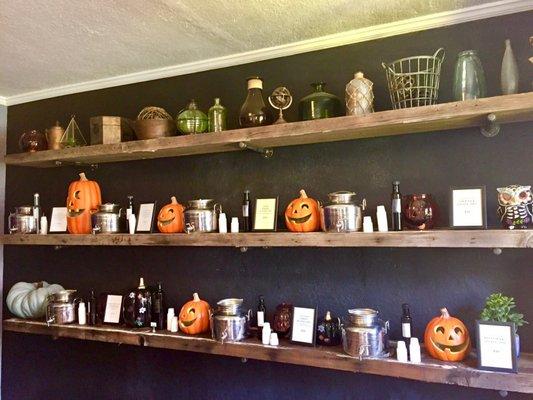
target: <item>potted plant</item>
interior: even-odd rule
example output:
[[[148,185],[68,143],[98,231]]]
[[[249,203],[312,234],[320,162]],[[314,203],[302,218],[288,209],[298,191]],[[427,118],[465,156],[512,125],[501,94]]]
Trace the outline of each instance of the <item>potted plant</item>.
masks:
[[[480,315],[481,320],[486,321],[509,322],[513,322],[515,327],[516,349],[517,357],[519,356],[520,350],[520,342],[518,334],[516,332],[517,328],[529,322],[524,320],[523,315],[512,310],[516,307],[514,300],[514,298],[506,296],[501,293],[492,293],[486,300],[485,306]]]

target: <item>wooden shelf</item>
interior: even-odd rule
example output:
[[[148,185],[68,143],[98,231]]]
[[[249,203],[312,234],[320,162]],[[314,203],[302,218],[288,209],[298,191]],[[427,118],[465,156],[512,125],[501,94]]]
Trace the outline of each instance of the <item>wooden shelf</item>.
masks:
[[[533,92],[502,96],[413,108],[378,112],[362,117],[351,116],[232,130],[221,132],[143,140],[107,145],[98,145],[58,150],[50,150],[31,153],[10,154],[5,157],[5,164],[34,167],[52,167],[60,165],[83,164],[91,164],[215,153],[241,150],[239,143],[265,148],[359,139],[374,137],[398,135],[473,127],[479,127],[485,124],[488,114],[495,114],[497,123],[517,122],[533,120]]]
[[[159,348],[196,352],[315,367],[359,373],[366,373],[429,382],[497,390],[533,393],[533,354],[522,354],[519,361],[519,373],[512,374],[484,371],[475,368],[475,361],[472,357],[465,363],[447,363],[432,359],[424,355],[421,364],[401,363],[393,359],[366,359],[361,361],[345,354],[340,347],[327,348],[323,347],[313,348],[289,344],[285,340],[277,347],[263,345],[254,338],[238,343],[229,343],[223,344],[206,337],[187,336],[179,333],[174,334],[163,331],[151,333],[149,329],[130,329],[106,326],[53,325],[47,328],[46,323],[12,318],[3,321],[4,331],[46,335],[56,338],[60,337]]]
[[[359,247],[410,247],[433,248],[533,248],[533,230],[444,230],[422,231],[381,232],[367,233],[360,232],[354,233],[296,233],[288,232],[221,234],[217,233],[171,234],[121,234],[75,235],[64,234],[32,235],[15,234],[11,235],[0,235],[0,244],[9,245],[87,246],[181,246],[204,247]]]

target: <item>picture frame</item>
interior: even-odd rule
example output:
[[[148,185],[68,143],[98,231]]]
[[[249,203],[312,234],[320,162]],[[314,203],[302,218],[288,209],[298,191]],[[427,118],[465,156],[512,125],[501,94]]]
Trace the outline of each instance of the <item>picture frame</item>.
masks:
[[[487,229],[486,186],[474,186],[472,187],[450,187],[449,202],[449,224],[451,229]]]
[[[294,306],[292,312],[290,338],[290,342],[292,343],[309,346],[316,346],[317,314],[317,308],[296,307]]]
[[[517,364],[515,324],[511,322],[483,321],[477,319],[476,324],[477,364],[477,369],[484,370],[513,373],[517,373],[518,369]]]
[[[98,312],[101,322],[105,324],[120,324],[122,321],[122,313],[123,301],[124,299],[122,295],[113,294],[109,293],[103,293],[98,298]]]
[[[53,207],[50,216],[49,233],[67,233],[67,219],[68,211],[67,207]]]
[[[157,202],[143,202],[139,204],[138,208],[138,212],[136,218],[136,226],[135,233],[153,233],[154,228],[154,224],[156,216],[156,210]]]
[[[255,199],[253,211],[253,222],[252,231],[257,232],[275,232],[277,229],[277,223],[278,209],[279,197],[273,198],[259,198]]]

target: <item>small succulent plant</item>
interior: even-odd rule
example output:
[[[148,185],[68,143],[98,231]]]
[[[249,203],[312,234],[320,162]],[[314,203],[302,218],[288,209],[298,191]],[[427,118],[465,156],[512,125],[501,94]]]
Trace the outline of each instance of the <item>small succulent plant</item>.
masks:
[[[515,329],[528,323],[528,322],[523,319],[524,315],[513,311],[516,306],[514,300],[514,298],[506,296],[501,293],[492,293],[486,300],[485,308],[481,312],[480,318],[485,321],[512,322],[515,324]]]

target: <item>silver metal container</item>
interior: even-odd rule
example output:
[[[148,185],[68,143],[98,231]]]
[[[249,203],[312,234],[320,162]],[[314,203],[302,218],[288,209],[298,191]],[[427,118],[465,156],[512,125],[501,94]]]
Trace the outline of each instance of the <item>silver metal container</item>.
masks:
[[[218,216],[222,209],[220,204],[215,204],[213,199],[199,199],[195,200],[188,201],[188,206],[184,213],[185,226],[185,230],[187,233],[198,232],[216,232],[218,228],[217,222],[218,220]]]
[[[245,339],[248,335],[251,318],[251,309],[246,312],[242,312],[242,299],[237,299],[231,298],[222,300],[217,303],[217,311],[213,314],[211,314],[211,327],[213,340],[214,339],[221,342],[236,342]]]
[[[46,320],[47,324],[68,324],[76,321],[76,308],[80,298],[76,298],[77,290],[63,290],[50,295],[47,297]]]
[[[322,215],[324,231],[329,232],[353,232],[362,230],[362,213],[366,207],[366,200],[363,198],[361,205],[355,205],[355,199],[356,195],[354,192],[344,191],[330,193],[328,196],[331,203],[323,207],[322,211]]]
[[[352,309],[348,311],[348,319],[342,328],[343,344],[344,351],[351,356],[361,359],[367,357],[385,357],[389,354],[387,350],[389,322],[385,322],[378,318],[378,312],[375,310],[362,308],[364,309]]]
[[[9,233],[13,234],[14,233],[30,234],[37,233],[37,222],[33,214],[33,208],[30,206],[15,207],[15,213],[10,213],[8,217],[8,225]]]
[[[102,233],[106,234],[113,233],[119,233],[120,231],[122,212],[120,205],[111,203],[107,203],[99,206],[99,211],[92,215],[93,233]]]

